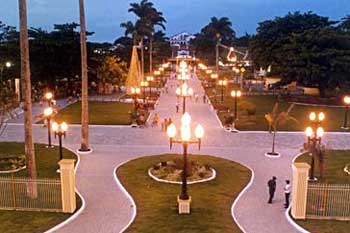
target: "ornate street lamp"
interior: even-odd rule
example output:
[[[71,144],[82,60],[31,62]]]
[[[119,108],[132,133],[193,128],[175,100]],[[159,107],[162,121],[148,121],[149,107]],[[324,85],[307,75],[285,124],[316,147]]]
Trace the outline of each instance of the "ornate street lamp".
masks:
[[[139,94],[140,96],[141,90],[141,89],[137,87],[131,87],[131,95],[133,96],[134,102],[134,110],[137,111],[137,109],[138,99],[137,101]]]
[[[149,84],[149,94],[151,97],[152,92],[151,94],[151,84],[150,86],[151,82],[155,81],[154,80],[154,77],[152,76],[147,76],[147,78],[146,79]]]
[[[308,138],[308,148],[309,152],[311,155],[311,163],[310,176],[310,180],[315,180],[314,174],[315,158],[315,152],[317,144],[317,143],[321,144],[321,138],[322,138],[324,134],[324,130],[321,126],[322,122],[325,118],[325,113],[321,112],[317,114],[315,112],[311,112],[309,115],[309,119],[311,122],[311,126],[306,128],[305,133]]]
[[[232,92],[231,90],[231,95],[234,99],[234,119],[237,120],[238,116],[237,110],[238,106],[237,104],[238,100],[241,96],[242,94],[240,90],[233,90]]]
[[[175,125],[173,123],[168,126],[167,130],[167,134],[170,140],[170,149],[172,149],[173,144],[181,144],[183,147],[183,157],[184,161],[183,165],[182,180],[181,193],[178,197],[179,210],[179,214],[190,214],[190,206],[191,198],[187,192],[187,160],[188,144],[198,144],[198,148],[200,149],[202,139],[204,135],[204,130],[201,125],[197,125],[195,130],[195,134],[196,140],[191,140],[191,130],[190,126],[191,122],[191,116],[186,112],[181,119],[181,127],[180,138],[176,139],[177,130]]]
[[[46,95],[44,96],[47,102],[48,102],[48,106],[51,106],[51,102],[53,98],[53,93],[52,92],[48,92],[44,94]]]
[[[176,94],[178,97],[182,97],[183,99],[183,115],[186,111],[186,98],[193,96],[193,90],[192,88],[188,88],[188,87],[187,83],[183,83],[181,87],[182,88],[178,87],[176,90]]]
[[[7,62],[4,64],[0,64],[0,90],[2,89],[3,81],[3,74],[4,68],[10,68],[12,65],[12,63],[8,61],[9,62]]]
[[[343,129],[348,129],[348,119],[347,121],[348,115],[348,111],[350,103],[350,97],[348,96],[344,96],[343,100],[345,107],[345,111],[344,124],[342,128]]]
[[[52,148],[51,137],[51,118],[53,113],[53,109],[50,107],[46,108],[45,107],[44,114],[45,117],[47,122],[48,136],[48,143],[47,148]]]
[[[55,138],[58,137],[59,141],[59,160],[61,160],[63,159],[62,142],[62,137],[66,137],[66,133],[68,129],[68,125],[64,122],[60,123],[54,122],[53,121],[52,128],[54,132]]]
[[[141,84],[140,85],[142,90],[144,103],[146,102],[146,94],[145,91],[147,86],[148,88],[148,84],[149,85],[147,81],[141,81]]]
[[[218,81],[218,85],[221,86],[221,102],[225,101],[224,100],[224,89],[227,85],[228,84],[227,80],[223,79],[222,79]]]

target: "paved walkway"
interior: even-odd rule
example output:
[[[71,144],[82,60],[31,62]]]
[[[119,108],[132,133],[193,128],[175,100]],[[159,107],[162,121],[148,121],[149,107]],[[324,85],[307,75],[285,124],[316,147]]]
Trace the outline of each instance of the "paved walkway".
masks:
[[[202,124],[205,130],[205,136],[202,149],[199,153],[196,147],[190,148],[190,153],[208,154],[233,160],[245,164],[254,170],[255,176],[253,184],[241,198],[234,211],[239,223],[243,226],[246,232],[257,232],[262,233],[297,232],[286,220],[284,215],[282,187],[285,179],[291,179],[291,162],[293,158],[299,151],[304,140],[304,133],[278,133],[277,138],[277,150],[282,153],[282,157],[278,159],[265,158],[264,153],[270,150],[272,137],[267,133],[251,132],[235,134],[227,132],[221,129],[214,113],[208,104],[202,102],[203,89],[199,81],[195,79],[190,81],[190,85],[200,97],[198,103],[194,100],[189,100],[187,106],[195,126],[197,122]],[[86,208],[79,217],[58,232],[66,232],[88,233],[97,232],[119,232],[127,225],[132,216],[132,208],[131,203],[116,184],[113,178],[113,171],[115,167],[131,159],[144,156],[170,152],[166,135],[157,128],[135,129],[123,127],[90,126],[91,145],[94,150],[92,154],[83,156],[77,174],[77,187],[86,200]],[[176,85],[175,81],[168,81],[169,93],[163,93],[155,110],[162,118],[171,117],[178,126],[181,114],[177,114],[175,110],[176,97],[175,92]],[[23,141],[23,126],[19,124],[10,124],[0,139],[0,141]],[[337,149],[350,148],[348,142],[350,134],[334,134],[325,135],[325,142]],[[80,126],[70,126],[65,146],[73,150],[79,148],[80,138]],[[271,205],[266,204],[268,196],[266,182],[273,175],[278,177],[278,183],[275,203]],[[39,125],[34,125],[35,142],[46,143],[46,129]],[[179,147],[175,146],[172,152],[181,152]]]

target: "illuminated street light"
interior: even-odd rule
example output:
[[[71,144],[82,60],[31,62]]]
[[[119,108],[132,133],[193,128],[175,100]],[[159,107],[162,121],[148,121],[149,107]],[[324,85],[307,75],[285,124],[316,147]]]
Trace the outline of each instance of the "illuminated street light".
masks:
[[[53,109],[50,107],[49,107],[44,110],[44,115],[46,119],[47,123],[48,135],[48,143],[47,148],[52,148],[51,137],[51,120],[53,112]]]
[[[6,64],[0,64],[0,90],[2,90],[3,78],[3,76],[4,68],[8,68],[7,69],[11,67],[12,65],[12,63],[8,61],[6,62],[4,63]]]
[[[308,140],[307,141],[308,149],[311,156],[310,180],[315,180],[314,174],[315,160],[315,156],[316,151],[317,143],[320,145],[321,144],[321,140],[324,134],[324,130],[321,126],[321,125],[325,118],[325,113],[321,112],[317,114],[315,112],[311,112],[309,115],[309,119],[311,122],[311,126],[307,127],[305,131]]]
[[[47,101],[49,106],[51,106],[51,104],[53,97],[53,93],[52,92],[48,92],[44,94],[46,95],[44,96]]]
[[[234,99],[234,119],[237,120],[238,116],[237,109],[238,107],[237,102],[238,104],[238,99],[240,98],[242,94],[240,90],[233,90],[232,92],[231,90],[231,95]]]
[[[63,158],[62,141],[62,137],[66,137],[66,133],[68,129],[68,125],[64,122],[60,123],[60,124],[56,122],[53,122],[52,126],[52,130],[54,131],[55,138],[58,137],[59,141],[59,160],[62,160]]]
[[[345,108],[345,112],[344,123],[342,128],[344,129],[348,129],[348,111],[350,103],[350,96],[344,96],[343,100]]]
[[[183,83],[182,86],[177,88],[176,90],[176,94],[178,97],[182,97],[183,99],[183,113],[187,112],[186,111],[186,98],[194,96],[193,95],[193,90],[192,88],[188,88],[188,87],[187,83]]]
[[[200,149],[202,139],[204,136],[204,130],[202,126],[198,124],[195,130],[195,134],[196,140],[191,140],[191,126],[190,128],[191,119],[190,115],[186,112],[182,117],[181,122],[181,128],[180,126],[181,131],[180,138],[176,139],[177,130],[175,125],[173,123],[168,126],[167,130],[167,134],[169,138],[170,144],[170,149],[172,149],[173,144],[181,144],[183,148],[183,161],[184,159],[183,166],[182,178],[181,193],[178,199],[179,209],[179,213],[183,213],[188,214],[190,213],[190,208],[188,207],[185,212],[182,205],[190,206],[191,199],[187,192],[187,166],[188,144],[198,144],[198,148]]]
[[[223,79],[218,81],[218,85],[221,86],[221,100],[223,103],[224,99],[224,89],[227,85],[228,84],[227,80]]]
[[[147,76],[146,79],[149,84],[149,93],[151,97],[152,92],[151,87],[151,82],[155,81],[154,80],[154,77],[152,76]]]

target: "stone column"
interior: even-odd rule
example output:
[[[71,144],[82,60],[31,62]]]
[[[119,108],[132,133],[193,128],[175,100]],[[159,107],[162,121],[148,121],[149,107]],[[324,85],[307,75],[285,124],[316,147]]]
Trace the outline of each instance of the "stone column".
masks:
[[[305,219],[306,217],[307,194],[308,185],[308,181],[310,165],[306,163],[294,163],[292,167],[293,167],[293,176],[292,197],[292,206],[291,213],[294,219]]]
[[[61,184],[62,200],[62,208],[64,213],[73,213],[76,209],[76,204],[75,183],[75,179],[74,164],[75,160],[71,159],[63,159],[58,163],[60,167]]]

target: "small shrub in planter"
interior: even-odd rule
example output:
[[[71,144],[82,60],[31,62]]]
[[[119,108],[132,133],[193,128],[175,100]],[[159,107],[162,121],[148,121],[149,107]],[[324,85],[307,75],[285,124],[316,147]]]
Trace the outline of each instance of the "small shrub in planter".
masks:
[[[154,171],[155,170],[159,170],[160,169],[160,165],[158,164],[154,165],[153,166]]]
[[[162,161],[161,164],[162,167],[166,167],[167,166],[167,162],[166,161]]]

